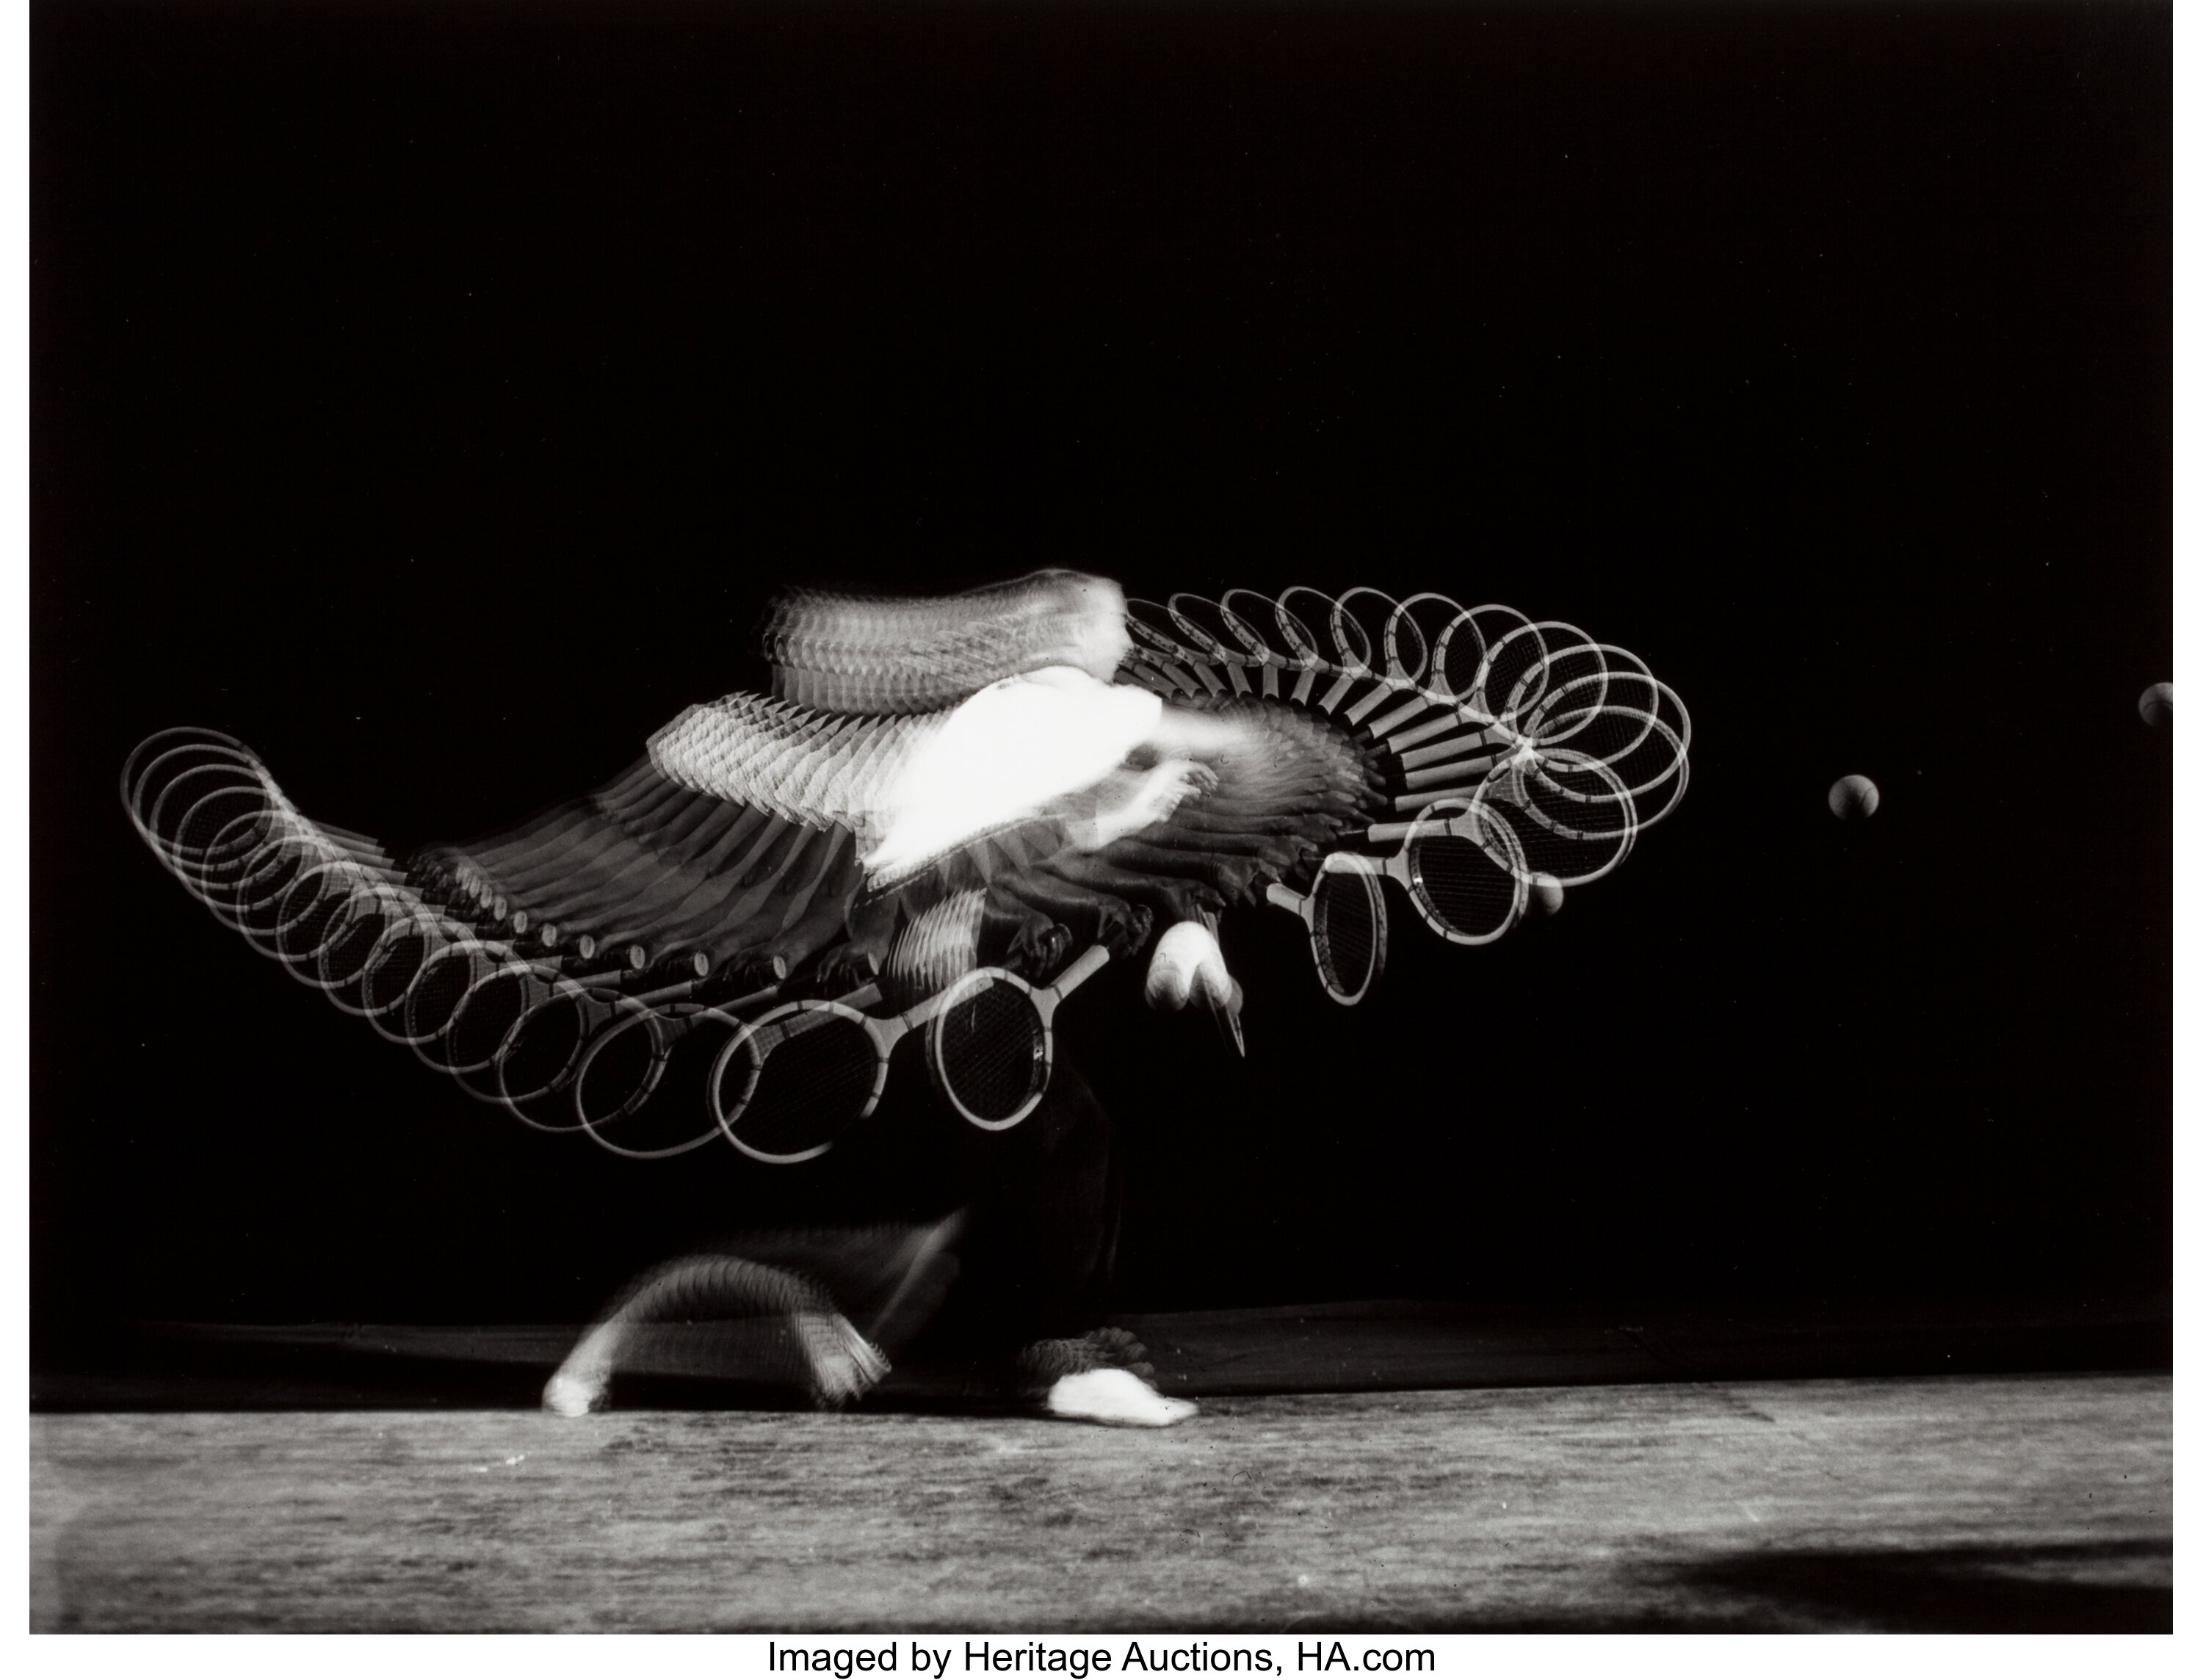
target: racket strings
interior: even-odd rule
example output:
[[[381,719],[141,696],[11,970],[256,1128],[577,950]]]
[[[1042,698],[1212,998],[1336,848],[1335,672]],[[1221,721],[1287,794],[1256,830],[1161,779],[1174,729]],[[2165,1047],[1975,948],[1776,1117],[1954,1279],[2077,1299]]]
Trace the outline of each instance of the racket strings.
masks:
[[[323,946],[316,960],[320,982],[339,1005],[357,1013],[364,1003],[363,987],[367,966],[385,930],[385,923],[370,907],[355,901],[345,910],[343,925]]]
[[[1030,996],[1013,985],[998,981],[977,984],[946,1007],[935,1020],[935,1064],[948,1096],[966,1116],[983,1123],[1002,1124],[1019,1116],[1046,1085],[1048,1070],[1045,1028]]]
[[[739,1057],[723,1078],[719,1095],[729,1136],[746,1152],[776,1160],[801,1159],[823,1152],[867,1111],[879,1075],[877,1053],[870,1035],[857,1021],[834,1011],[795,1017],[793,1029],[777,1039],[757,1062],[746,1093],[736,1084]]]
[[[1320,978],[1328,993],[1341,1004],[1359,1001],[1376,978],[1384,956],[1380,902],[1373,882],[1358,875],[1326,875],[1317,881],[1311,905],[1311,937]]]
[[[479,977],[477,952],[464,947],[446,947],[427,958],[405,997],[404,1017],[408,1036],[425,1042],[440,1038],[452,1022],[462,1001]]]
[[[563,1085],[583,1050],[586,1024],[582,1000],[572,994],[558,994],[522,1014],[507,1035],[494,1058],[495,1088],[508,1101],[523,1101],[553,1092]]]
[[[507,970],[495,972],[474,986],[455,1011],[446,1034],[446,1053],[448,1064],[454,1072],[470,1071],[489,1065],[523,1013],[528,999],[528,981],[523,973]]]
[[[386,929],[381,937],[379,951],[369,959],[362,978],[361,999],[365,1011],[372,1017],[390,1017],[405,1007],[408,993],[428,955],[427,934],[416,925],[403,924]]]
[[[1443,832],[1418,836],[1410,842],[1408,858],[1413,893],[1420,910],[1444,934],[1462,940],[1480,942],[1497,938],[1511,926],[1520,911],[1522,886],[1514,872],[1492,854],[1497,848],[1463,836]]]
[[[635,1113],[653,1093],[666,1064],[653,1015],[638,1011],[611,1022],[594,1036],[575,1080],[575,1098],[578,1116],[589,1126],[612,1125]]]

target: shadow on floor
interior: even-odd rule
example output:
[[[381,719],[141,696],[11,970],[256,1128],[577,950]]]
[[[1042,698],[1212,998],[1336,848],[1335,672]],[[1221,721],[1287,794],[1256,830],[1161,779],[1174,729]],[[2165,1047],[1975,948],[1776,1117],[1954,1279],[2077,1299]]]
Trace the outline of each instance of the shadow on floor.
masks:
[[[1968,1633],[2170,1633],[2173,1625],[2170,1541],[2130,1541],[2080,1545],[2025,1545],[1925,1550],[1757,1553],[1700,1562],[1668,1577],[1692,1598],[1757,1600],[1781,1625],[1803,1623],[1889,1631]],[[1746,1624],[1759,1620],[1749,1605],[1739,1606]]]

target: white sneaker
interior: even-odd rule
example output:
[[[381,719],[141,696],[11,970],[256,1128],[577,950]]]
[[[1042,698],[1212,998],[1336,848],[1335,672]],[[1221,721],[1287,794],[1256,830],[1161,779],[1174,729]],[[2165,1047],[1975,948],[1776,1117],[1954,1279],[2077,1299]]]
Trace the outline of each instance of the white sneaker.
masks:
[[[1048,1414],[1070,1419],[1122,1426],[1166,1427],[1196,1416],[1199,1408],[1194,1402],[1165,1396],[1132,1372],[1120,1369],[1101,1369],[1060,1376],[1048,1389],[1042,1404]]]
[[[563,1369],[550,1379],[542,1395],[542,1407],[558,1416],[574,1418],[584,1416],[604,1405],[609,1383],[603,1379],[572,1374]]]

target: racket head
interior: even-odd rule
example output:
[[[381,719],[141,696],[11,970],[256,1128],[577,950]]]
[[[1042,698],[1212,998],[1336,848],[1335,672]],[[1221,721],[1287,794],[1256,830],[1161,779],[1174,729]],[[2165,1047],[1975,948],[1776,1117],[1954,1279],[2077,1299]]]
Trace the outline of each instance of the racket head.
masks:
[[[1438,633],[1434,638],[1426,682],[1430,691],[1448,699],[1469,704],[1476,691],[1477,678],[1483,667],[1487,649],[1474,610],[1462,610]]]
[[[399,1017],[405,1040],[428,1065],[441,1072],[459,1072],[447,1056],[446,1037],[462,1005],[475,986],[499,967],[502,954],[490,951],[478,938],[464,937],[442,943],[426,955],[411,985],[407,989]]]
[[[1280,634],[1292,651],[1296,663],[1303,669],[1329,669],[1332,662],[1326,642],[1319,640],[1316,627],[1320,627],[1327,642],[1330,622],[1336,604],[1331,597],[1312,588],[1296,585],[1282,591],[1273,604],[1273,616]]]
[[[507,956],[479,977],[454,1009],[444,1037],[442,1065],[457,1076],[478,1073],[491,1069],[513,1029],[533,1001],[548,990],[536,964]],[[493,1090],[481,1090],[471,1085],[469,1088],[494,1101]]]
[[[386,899],[383,905],[384,930],[363,968],[361,981],[362,1014],[379,1035],[398,1043],[412,1044],[405,1020],[406,1005],[416,981],[445,940],[439,928],[411,908]]]
[[[286,890],[270,938],[270,953],[296,978],[309,985],[319,986],[318,959],[322,948],[342,929],[339,918],[353,896],[365,891],[357,871],[334,864],[318,864],[298,875]]]
[[[1165,658],[1180,663],[1209,663],[1209,656],[1187,643],[1168,608],[1140,597],[1127,599],[1126,631],[1136,644]]]
[[[686,1041],[685,1023],[630,999],[623,999],[590,1039],[571,1082],[570,1097],[582,1129],[602,1148],[630,1159],[661,1159],[683,1154],[712,1141],[718,1135],[716,1121],[692,1104],[658,1100],[676,1049]]]
[[[1350,1008],[1365,999],[1382,975],[1388,952],[1389,930],[1380,875],[1360,866],[1321,869],[1312,886],[1303,912],[1320,983],[1334,1002]]]
[[[1418,815],[1399,856],[1411,902],[1429,928],[1450,943],[1469,946],[1486,945],[1504,935],[1521,917],[1527,905],[1529,872],[1512,829],[1470,802],[1438,804]]]
[[[1169,597],[1165,607],[1172,625],[1190,647],[1209,661],[1219,663],[1243,664],[1249,662],[1249,654],[1227,624],[1218,604],[1206,598],[1182,591]]]
[[[140,797],[140,786],[147,781],[151,767],[166,755],[192,749],[214,749],[233,760],[251,761],[252,756],[243,742],[221,732],[194,726],[180,726],[162,729],[141,740],[125,758],[118,778],[121,802],[137,826],[143,827],[146,805]]]
[[[1052,1077],[1053,1045],[1051,1011],[1042,1007],[1029,983],[998,967],[977,970],[948,989],[925,1030],[927,1063],[936,1091],[960,1117],[983,1131],[1007,1131],[1023,1122],[1037,1107]]]
[[[257,952],[273,959],[286,962],[284,940],[291,926],[325,893],[342,897],[357,884],[327,858],[306,846],[286,843],[240,907],[236,928]]]
[[[1384,646],[1387,669],[1400,680],[1449,695],[1450,691],[1438,687],[1434,680],[1438,674],[1436,657],[1442,635],[1461,615],[1462,608],[1450,598],[1432,592],[1422,592],[1399,601],[1384,628]]]
[[[335,1005],[350,1015],[364,1016],[368,1011],[365,998],[365,975],[397,911],[391,900],[369,892],[353,893],[339,913],[337,924],[314,958],[316,983]]]
[[[1648,677],[1624,675],[1596,684],[1604,697],[1595,707],[1586,704],[1583,694],[1572,689],[1556,692],[1531,721],[1533,743],[1542,754],[1562,751],[1608,768],[1633,803],[1639,830],[1661,820],[1679,800],[1688,774],[1689,715],[1665,686]]]
[[[1494,602],[1468,610],[1448,632],[1450,640],[1465,645],[1449,648],[1446,667],[1456,695],[1488,716],[1497,717],[1499,701],[1523,669],[1543,654],[1543,643],[1535,637],[1532,621],[1516,610]],[[1470,644],[1477,647],[1477,658],[1464,683],[1454,679]],[[1505,660],[1500,657],[1503,646],[1510,650]]]
[[[1219,616],[1229,634],[1252,660],[1290,669],[1299,664],[1299,656],[1291,652],[1279,627],[1277,603],[1255,592],[1237,588],[1226,592],[1218,604]]]
[[[1619,866],[1632,849],[1639,825],[1633,803],[1610,769],[1564,748],[1540,754],[1536,762],[1497,774],[1479,790],[1473,804],[1477,812],[1503,822],[1516,839],[1523,867],[1532,875],[1548,875],[1566,888],[1600,879]]]
[[[195,879],[186,882],[216,918],[233,928],[238,928],[241,905],[254,889],[257,876],[263,869],[284,827],[281,814],[263,805],[257,808],[240,807],[216,832]],[[227,795],[213,793],[202,805],[231,803]],[[197,806],[186,820],[186,829],[204,819]]]
[[[201,883],[204,872],[221,861],[210,856],[210,848],[233,816],[243,811],[268,808],[265,784],[246,766],[217,762],[194,765],[168,780],[152,805],[145,830],[148,841],[195,896],[204,896]]]
[[[1519,728],[1521,716],[1541,698],[1554,650],[1547,640],[1548,625],[1527,622],[1487,642],[1485,657],[1476,680],[1477,703],[1497,720],[1510,728]]]
[[[781,1006],[739,1028],[715,1059],[707,1080],[706,1099],[721,1133],[740,1152],[764,1164],[785,1166],[814,1159],[828,1152],[850,1126],[873,1112],[884,1086],[889,1067],[866,1017],[842,1003],[824,999],[806,999]]]
[[[276,940],[282,928],[292,890],[306,872],[332,861],[293,834],[286,834],[268,847],[264,858],[238,889],[230,924],[262,955],[277,957]]]
[[[546,978],[547,970],[534,970],[539,987],[508,1030],[492,1062],[487,1085],[499,1105],[533,1130],[562,1134],[580,1129],[579,1117],[563,1095],[594,1030],[606,1011],[604,1005],[582,988],[564,979]]]
[[[1383,633],[1397,605],[1389,596],[1371,587],[1356,586],[1335,598],[1326,623],[1337,664],[1344,670],[1360,678],[1378,675],[1377,662],[1382,658]]]
[[[166,859],[168,850],[152,826],[153,812],[174,780],[191,772],[221,766],[257,777],[258,763],[241,744],[223,737],[165,743],[157,752],[148,752],[152,743],[143,743],[125,764],[122,802],[133,823],[150,847]]]

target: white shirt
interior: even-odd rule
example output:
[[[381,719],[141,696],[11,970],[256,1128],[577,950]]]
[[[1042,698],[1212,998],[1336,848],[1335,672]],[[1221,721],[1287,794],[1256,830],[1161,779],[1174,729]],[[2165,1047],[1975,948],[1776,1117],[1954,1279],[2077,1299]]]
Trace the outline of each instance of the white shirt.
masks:
[[[1107,684],[1078,669],[1058,665],[996,681],[962,703],[939,729],[926,735],[889,784],[880,836],[863,858],[866,872],[877,881],[902,876],[958,846],[1040,815],[1054,803],[1093,787],[1119,769],[1128,755],[1154,733],[1163,710],[1161,697],[1139,687]]]

